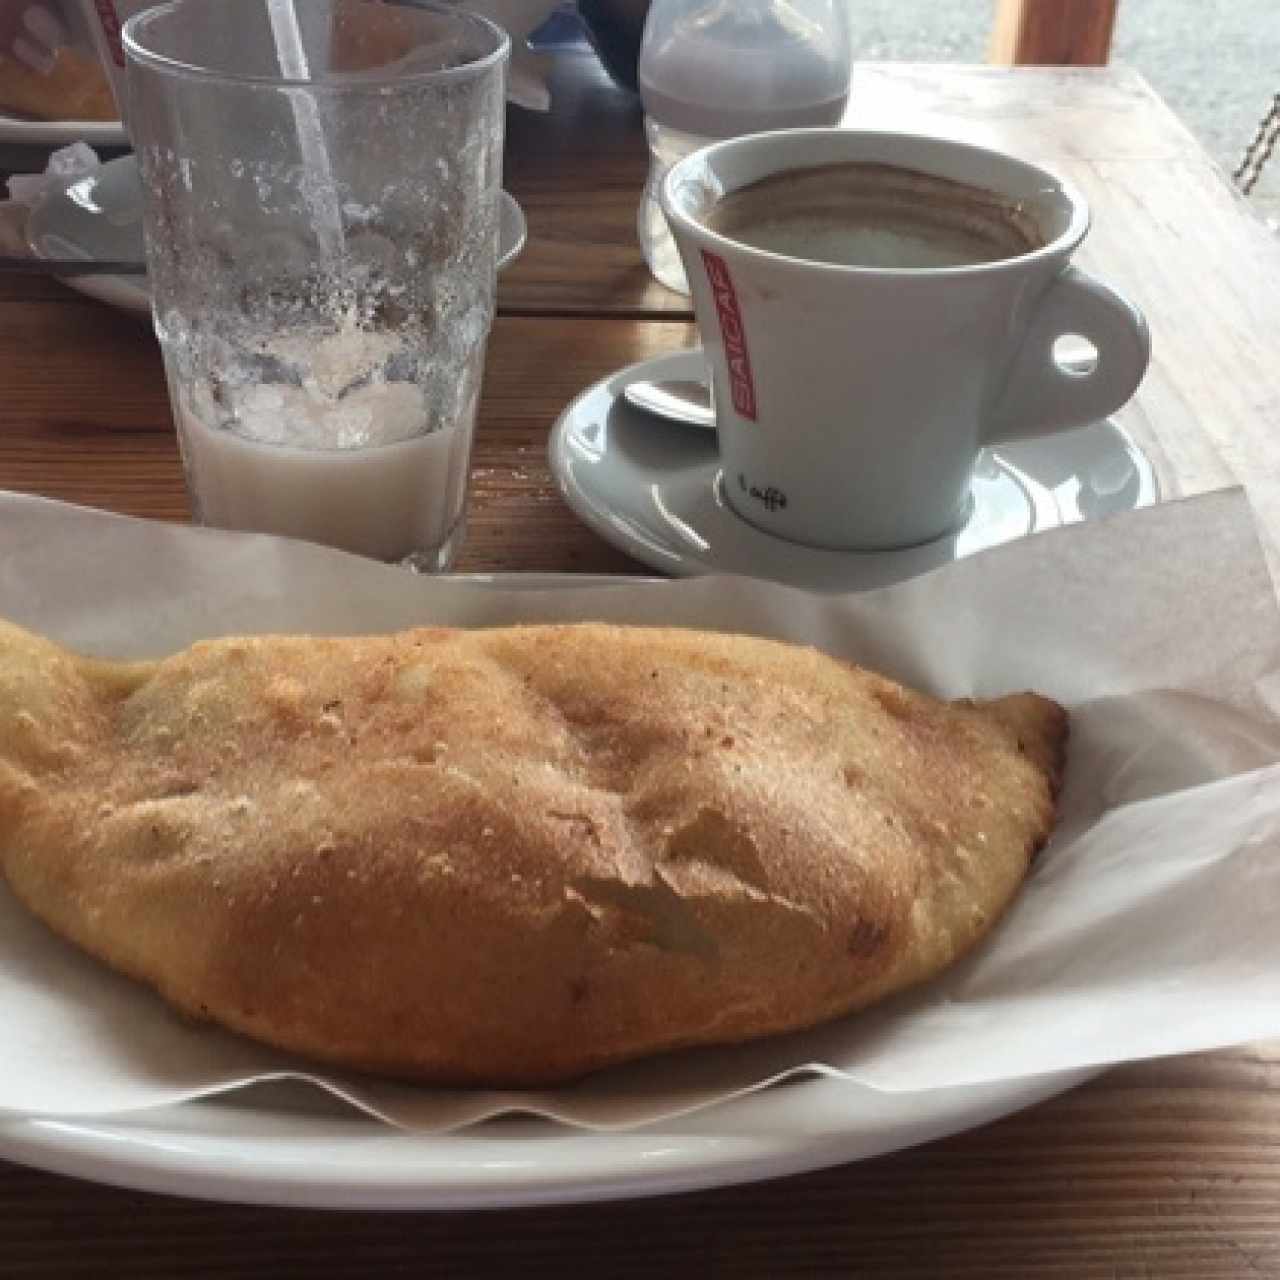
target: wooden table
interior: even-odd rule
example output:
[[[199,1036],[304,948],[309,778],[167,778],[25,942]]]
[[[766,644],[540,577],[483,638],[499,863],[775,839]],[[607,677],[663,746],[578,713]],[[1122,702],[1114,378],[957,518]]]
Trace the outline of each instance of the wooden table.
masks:
[[[0,1275],[547,1275],[829,1275],[1107,1278],[1280,1276],[1280,1046],[1260,1046],[1116,1069],[1074,1092],[978,1131],[886,1158],[764,1184],[614,1205],[439,1215],[332,1214],[213,1205],[104,1188],[0,1164]],[[1151,319],[1155,359],[1142,391],[1119,417],[1152,459],[1167,497],[1243,482],[1256,507],[1274,572],[1280,543],[1280,248],[1226,184],[1190,136],[1136,75],[1123,69],[1061,71],[870,65],[857,68],[849,124],[927,129],[1009,148],[1070,175],[1093,200],[1097,223],[1082,260],[1136,299]],[[632,219],[645,165],[637,109],[582,59],[567,58],[556,71],[556,110],[548,117],[512,113],[506,182],[529,214],[530,246],[502,281],[476,449],[473,528],[459,568],[638,572],[641,568],[576,523],[553,489],[543,456],[548,426],[577,389],[624,363],[694,341],[686,304],[648,279],[636,248]],[[188,512],[157,351],[146,328],[45,279],[0,277],[0,486],[150,517],[184,519]]]

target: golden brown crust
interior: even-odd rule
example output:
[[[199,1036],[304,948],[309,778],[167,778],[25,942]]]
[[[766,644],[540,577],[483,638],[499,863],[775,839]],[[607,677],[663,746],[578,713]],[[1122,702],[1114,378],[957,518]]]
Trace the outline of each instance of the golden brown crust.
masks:
[[[432,629],[357,639],[277,637],[208,641],[160,663],[120,667],[78,659],[13,627],[0,629],[0,864],[18,897],[55,929],[190,1012],[327,1062],[421,1080],[513,1085],[553,1081],[660,1049],[751,1038],[829,1019],[934,974],[979,940],[1006,907],[1051,828],[1066,722],[1059,707],[1034,695],[950,706],[813,651],[744,636],[592,625],[463,631]]]

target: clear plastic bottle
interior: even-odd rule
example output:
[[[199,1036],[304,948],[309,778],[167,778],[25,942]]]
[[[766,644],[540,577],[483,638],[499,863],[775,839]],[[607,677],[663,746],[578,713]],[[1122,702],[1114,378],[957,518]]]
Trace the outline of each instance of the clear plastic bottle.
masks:
[[[851,58],[845,0],[652,0],[639,56],[639,87],[644,107],[651,166],[638,213],[638,237],[646,262],[656,278],[675,291],[688,293],[687,281],[658,200],[661,182],[671,164],[710,141],[764,130],[838,124],[848,98]]]

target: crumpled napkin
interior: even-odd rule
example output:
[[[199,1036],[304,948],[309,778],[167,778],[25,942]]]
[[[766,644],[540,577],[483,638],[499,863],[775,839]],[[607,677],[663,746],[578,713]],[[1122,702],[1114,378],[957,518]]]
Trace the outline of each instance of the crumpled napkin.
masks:
[[[8,199],[0,201],[0,252],[15,255],[30,255],[26,234],[26,224],[30,212],[48,193],[95,170],[101,163],[98,154],[84,142],[77,142],[52,153],[43,172],[14,174],[7,179]]]

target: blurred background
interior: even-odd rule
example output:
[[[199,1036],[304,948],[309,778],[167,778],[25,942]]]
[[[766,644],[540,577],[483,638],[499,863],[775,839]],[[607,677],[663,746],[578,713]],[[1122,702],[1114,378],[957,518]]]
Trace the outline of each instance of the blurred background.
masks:
[[[1272,98],[1280,89],[1280,4],[1275,0],[1119,0],[1111,59],[1139,69],[1226,171],[1233,170]],[[993,9],[992,0],[967,0],[939,5],[930,0],[854,0],[852,7],[856,58],[980,62],[986,59]],[[1272,216],[1280,216],[1280,158],[1278,154],[1267,166],[1253,198]]]
[[[1228,174],[1236,167],[1280,85],[1280,0],[1119,0],[1110,59],[1139,69]],[[982,62],[988,59],[997,0],[849,0],[855,59]],[[578,0],[583,13],[627,27],[642,21],[645,0]],[[1280,158],[1278,154],[1266,167],[1252,197],[1265,215],[1280,224]]]

